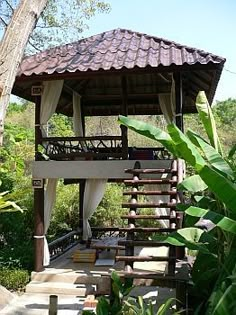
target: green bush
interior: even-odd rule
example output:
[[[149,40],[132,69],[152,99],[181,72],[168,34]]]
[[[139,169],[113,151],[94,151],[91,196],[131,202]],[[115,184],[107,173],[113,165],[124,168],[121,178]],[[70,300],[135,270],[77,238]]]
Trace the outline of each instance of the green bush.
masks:
[[[2,268],[0,271],[0,284],[9,290],[13,290],[14,291],[24,288],[29,281],[29,276],[28,271],[25,270],[15,269]]]

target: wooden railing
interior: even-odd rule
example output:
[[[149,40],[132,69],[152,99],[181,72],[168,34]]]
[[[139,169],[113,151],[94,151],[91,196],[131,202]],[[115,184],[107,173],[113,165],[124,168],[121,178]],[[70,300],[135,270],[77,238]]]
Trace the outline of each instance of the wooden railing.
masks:
[[[127,141],[125,144],[122,136],[95,136],[91,137],[49,137],[43,138],[41,143],[44,149],[42,157],[47,158],[51,160],[76,160],[80,159],[87,160],[92,160],[129,159],[156,159],[154,160],[163,159],[170,159],[171,157],[169,152],[165,148],[159,147],[137,147],[127,148]],[[150,158],[148,158],[148,152],[150,152]],[[135,153],[137,153],[137,157],[135,157]]]
[[[44,148],[44,153],[49,159],[56,160],[70,160],[78,158],[91,159],[120,159],[123,157],[122,146],[122,136],[94,136],[92,137],[48,137],[42,139],[42,145]]]
[[[50,259],[52,260],[56,258],[64,253],[79,242],[79,234],[77,231],[73,231],[49,243],[49,247]]]

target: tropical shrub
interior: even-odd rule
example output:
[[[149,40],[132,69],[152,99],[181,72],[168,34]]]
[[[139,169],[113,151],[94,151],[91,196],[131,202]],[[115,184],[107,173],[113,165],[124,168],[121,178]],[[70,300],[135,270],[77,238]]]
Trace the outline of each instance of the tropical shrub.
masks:
[[[184,159],[195,171],[195,175],[184,180],[178,188],[188,191],[194,195],[194,203],[191,205],[184,205],[180,208],[191,220],[190,226],[195,224],[201,218],[212,222],[212,230],[207,233],[200,229],[195,227],[185,228],[161,239],[178,246],[186,246],[193,250],[197,250],[198,254],[192,272],[192,278],[194,283],[193,294],[195,294],[195,314],[219,315],[226,314],[232,314],[236,307],[236,303],[234,298],[236,292],[234,282],[236,274],[236,268],[235,264],[236,258],[235,244],[236,226],[236,183],[236,178],[235,173],[228,161],[224,158],[221,145],[216,129],[216,124],[210,107],[204,92],[200,92],[197,98],[196,104],[199,115],[209,140],[207,141],[193,131],[189,130],[184,134],[173,124],[168,124],[166,132],[144,123],[121,116],[119,119],[120,122],[138,133],[158,141],[176,157]]]
[[[23,289],[29,281],[29,275],[28,271],[24,270],[16,269],[9,269],[5,267],[0,269],[0,284],[9,290],[14,291],[21,289]]]

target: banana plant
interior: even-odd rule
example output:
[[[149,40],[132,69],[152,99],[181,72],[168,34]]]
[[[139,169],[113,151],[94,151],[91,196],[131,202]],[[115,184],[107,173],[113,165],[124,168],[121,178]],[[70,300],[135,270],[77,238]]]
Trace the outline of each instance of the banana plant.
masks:
[[[195,171],[195,175],[187,178],[179,185],[179,189],[186,190],[191,193],[200,195],[203,191],[202,197],[196,196],[195,204],[182,207],[186,215],[193,218],[192,222],[196,222],[195,218],[203,218],[211,221],[214,227],[208,234],[212,239],[202,240],[200,231],[196,232],[196,227],[190,227],[190,230],[182,229],[165,237],[165,241],[178,246],[185,246],[198,251],[198,255],[193,279],[198,286],[207,284],[203,279],[199,282],[200,273],[195,271],[204,272],[204,267],[208,272],[212,271],[212,276],[211,281],[206,277],[213,287],[210,296],[208,291],[209,300],[199,304],[196,314],[205,314],[218,315],[231,314],[232,303],[229,303],[234,292],[235,274],[235,260],[232,264],[232,251],[236,244],[235,238],[236,230],[236,178],[234,170],[224,156],[222,150],[213,115],[204,92],[199,92],[196,102],[196,106],[200,117],[208,137],[207,141],[189,129],[186,135],[178,129],[176,125],[172,123],[167,125],[167,133],[161,130],[148,124],[123,116],[119,116],[119,122],[138,133],[159,142],[177,158],[184,159]],[[234,148],[230,153],[231,159],[235,152]],[[205,260],[205,267],[200,262]],[[212,270],[212,261],[215,267]],[[207,262],[209,262],[209,270],[207,267]]]

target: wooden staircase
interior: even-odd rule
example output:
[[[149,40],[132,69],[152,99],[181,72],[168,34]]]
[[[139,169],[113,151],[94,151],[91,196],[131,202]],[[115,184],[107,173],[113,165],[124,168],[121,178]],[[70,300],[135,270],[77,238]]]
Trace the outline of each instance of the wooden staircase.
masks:
[[[127,227],[118,229],[127,233],[126,240],[120,240],[118,245],[125,247],[124,255],[116,255],[116,261],[125,261],[124,271],[119,272],[120,276],[127,278],[160,279],[175,280],[176,258],[176,248],[166,243],[149,239],[142,236],[147,236],[153,233],[160,235],[166,235],[174,231],[180,227],[180,218],[176,209],[176,205],[178,201],[177,184],[181,176],[179,170],[179,161],[173,159],[169,168],[142,169],[140,162],[136,161],[133,169],[126,169],[125,172],[131,174],[133,178],[124,180],[124,183],[127,188],[122,195],[130,197],[129,201],[122,202],[122,207],[129,209],[128,214],[121,217],[128,222]],[[155,262],[167,261],[167,270],[163,273],[141,271],[135,271],[134,266],[134,262]],[[159,256],[149,255],[141,256],[135,254],[135,246],[155,248],[164,246],[169,248],[167,256]],[[148,223],[164,220],[169,223],[165,227],[154,224],[154,226],[143,227],[139,224],[140,220],[149,220]],[[151,202],[152,196],[164,196],[168,198],[168,202],[155,201]],[[159,208],[164,208],[168,209],[168,214],[162,215],[157,213]],[[153,209],[153,214],[142,214],[144,208]],[[167,185],[168,189],[163,190],[161,185]],[[151,184],[153,189],[149,188]],[[153,185],[156,185],[154,190]]]

